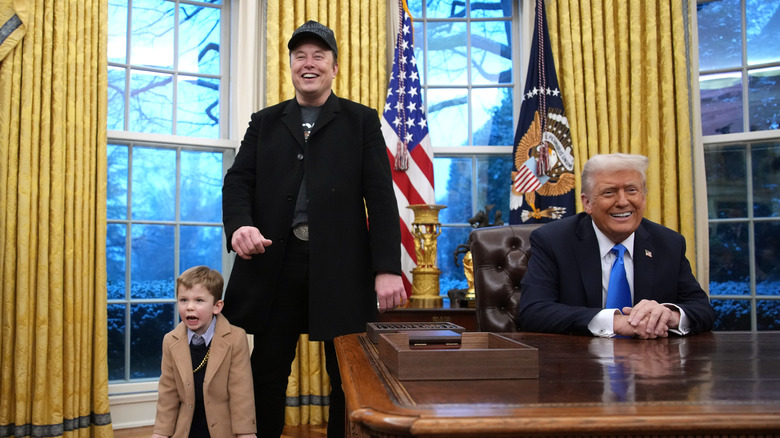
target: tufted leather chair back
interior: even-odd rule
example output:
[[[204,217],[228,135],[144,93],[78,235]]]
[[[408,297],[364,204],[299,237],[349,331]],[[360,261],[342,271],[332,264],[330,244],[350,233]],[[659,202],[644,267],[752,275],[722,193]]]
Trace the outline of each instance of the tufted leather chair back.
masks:
[[[476,299],[477,330],[489,332],[510,332],[517,331],[517,324],[516,320],[520,297],[520,282],[526,271],[530,250],[529,236],[531,232],[543,224],[527,224],[480,228],[473,230],[469,237],[469,245],[473,261],[474,283]]]

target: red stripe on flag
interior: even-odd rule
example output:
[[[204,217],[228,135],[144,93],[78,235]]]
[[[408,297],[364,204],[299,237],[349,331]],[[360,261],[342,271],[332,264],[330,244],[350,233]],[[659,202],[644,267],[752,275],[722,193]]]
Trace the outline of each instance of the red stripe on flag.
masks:
[[[433,173],[433,164],[431,160],[431,156],[427,153],[422,145],[419,145],[410,151],[410,156],[415,162],[422,173],[428,180],[432,188],[434,186]],[[430,199],[429,203],[433,203],[434,201]]]
[[[523,165],[518,171],[515,178],[515,182],[514,186],[516,191],[522,193],[534,191],[541,187],[541,184],[537,177],[535,176],[527,166]]]
[[[418,192],[416,188],[411,182],[406,172],[393,170],[392,175],[394,183],[398,186],[399,190],[406,195],[409,205],[418,204],[423,204],[427,203]],[[394,159],[390,149],[387,149],[388,154],[388,158],[392,164]]]
[[[402,276],[403,283],[406,291],[407,291],[407,297],[408,299],[411,295],[413,287],[411,282],[410,282],[406,276]]]

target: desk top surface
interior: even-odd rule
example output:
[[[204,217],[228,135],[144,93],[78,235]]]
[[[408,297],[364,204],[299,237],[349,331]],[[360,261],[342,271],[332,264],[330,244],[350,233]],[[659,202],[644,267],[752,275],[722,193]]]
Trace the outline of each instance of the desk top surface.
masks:
[[[422,435],[455,432],[465,434],[470,429],[506,433],[515,430],[544,432],[580,430],[585,425],[599,431],[649,431],[660,425],[672,431],[780,431],[780,332],[717,332],[688,337],[674,337],[656,340],[625,339],[524,333],[510,333],[505,336],[539,349],[539,379],[398,381],[379,358],[376,348],[364,334],[336,338],[336,345],[351,420],[390,432],[402,430]]]

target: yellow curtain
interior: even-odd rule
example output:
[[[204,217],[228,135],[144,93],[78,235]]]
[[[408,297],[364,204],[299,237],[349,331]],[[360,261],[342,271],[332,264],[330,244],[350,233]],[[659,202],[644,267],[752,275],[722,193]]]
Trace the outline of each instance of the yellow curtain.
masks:
[[[42,436],[95,437],[112,436],[108,396],[105,253],[106,115],[107,71],[106,46],[107,0],[2,1],[0,17],[6,25],[10,8],[24,25],[24,34],[0,41],[0,146],[0,326],[0,436]]]
[[[337,40],[339,50],[338,57],[339,71],[333,85],[334,91],[338,96],[356,101],[380,111],[383,105],[386,91],[386,0],[298,0],[292,1],[270,0],[267,5],[267,22],[266,105],[271,105],[295,97],[290,74],[287,43],[292,32],[307,20],[315,20],[333,29]],[[330,384],[325,369],[322,345],[308,341],[308,336],[303,335],[299,341],[298,354],[293,364],[288,386],[288,406],[286,410],[286,425],[319,424],[327,420],[328,410],[321,403],[322,397],[330,393]]]
[[[693,152],[695,145],[691,125],[690,75],[697,73],[691,71],[689,45],[691,6],[687,0],[585,0],[579,1],[547,0],[546,5],[550,38],[567,117],[570,123],[578,169],[593,154],[621,152],[645,154],[650,160],[646,217],[682,233],[688,242],[687,256],[695,270],[697,258],[695,254]],[[582,188],[577,180],[577,192]],[[578,210],[583,209],[578,199]]]

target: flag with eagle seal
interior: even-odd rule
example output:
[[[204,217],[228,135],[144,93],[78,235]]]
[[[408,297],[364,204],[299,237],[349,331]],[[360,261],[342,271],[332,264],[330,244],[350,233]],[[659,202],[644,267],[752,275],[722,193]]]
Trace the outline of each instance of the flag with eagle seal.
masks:
[[[574,214],[575,206],[574,188],[575,184],[574,159],[568,121],[564,114],[563,102],[557,79],[552,52],[549,41],[543,0],[536,0],[534,32],[528,69],[519,119],[514,140],[510,196],[510,224],[547,222]]]

